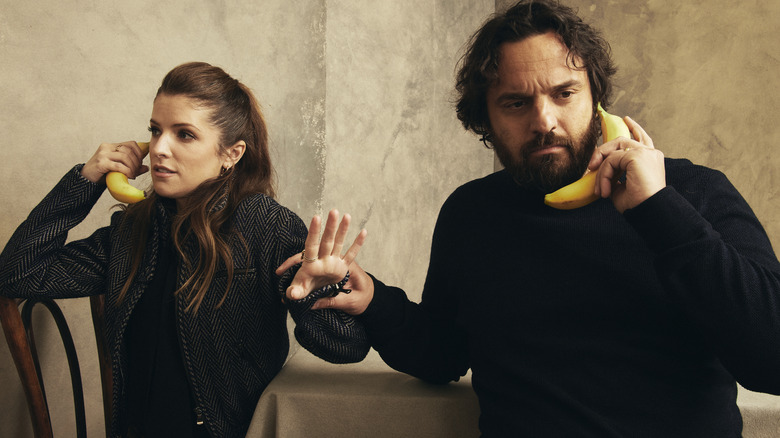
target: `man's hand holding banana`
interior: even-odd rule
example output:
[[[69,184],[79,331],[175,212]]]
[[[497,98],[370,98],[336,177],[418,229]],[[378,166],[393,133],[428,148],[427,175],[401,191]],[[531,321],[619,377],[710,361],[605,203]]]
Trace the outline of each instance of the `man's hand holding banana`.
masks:
[[[615,208],[622,213],[626,210],[635,207],[662,189],[666,186],[664,159],[663,153],[655,148],[652,140],[640,125],[629,117],[623,118],[630,131],[633,139],[622,137],[609,141],[596,148],[588,167],[592,171],[598,171],[595,193],[604,198],[611,197]]]

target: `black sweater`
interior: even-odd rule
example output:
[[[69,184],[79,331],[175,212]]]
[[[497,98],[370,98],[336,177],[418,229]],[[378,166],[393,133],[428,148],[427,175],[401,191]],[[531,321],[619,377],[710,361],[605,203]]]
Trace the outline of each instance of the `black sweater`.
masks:
[[[561,211],[543,205],[542,194],[521,190],[504,171],[460,186],[443,205],[434,233],[429,270],[420,305],[409,301],[401,290],[375,281],[375,298],[362,317],[374,346],[391,367],[435,383],[456,380],[471,367],[473,385],[481,406],[480,429],[485,437],[585,437],[727,437],[740,436],[742,421],[736,402],[736,380],[753,390],[780,394],[780,266],[765,232],[747,204],[722,173],[680,160],[666,159],[667,187],[625,215],[618,214],[609,200],[600,200],[581,209]]]

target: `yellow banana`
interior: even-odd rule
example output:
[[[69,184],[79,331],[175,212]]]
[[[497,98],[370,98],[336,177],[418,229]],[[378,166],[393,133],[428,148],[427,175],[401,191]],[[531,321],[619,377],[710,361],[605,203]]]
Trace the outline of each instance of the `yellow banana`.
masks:
[[[598,199],[598,196],[594,194],[596,179],[596,172],[592,172],[588,171],[582,178],[552,193],[545,195],[544,201],[546,205],[559,209],[575,209],[586,205]],[[598,103],[597,108],[601,121],[601,125],[603,137],[603,141],[607,142],[619,137],[631,138],[630,131],[622,118],[608,113]]]
[[[603,141],[606,143],[619,137],[624,137],[630,139],[631,135],[628,127],[621,117],[606,112],[598,102],[597,106],[597,110],[601,119],[601,125],[603,137]]]
[[[145,199],[145,195],[143,191],[136,188],[129,184],[127,176],[120,172],[113,171],[108,173],[106,176],[106,184],[111,195],[118,201],[126,203],[135,203]],[[136,142],[145,156],[148,152],[149,148],[149,142]]]
[[[598,199],[598,196],[594,193],[597,173],[589,171],[580,179],[551,193],[547,194],[544,199],[545,204],[554,208],[564,210],[575,209],[586,205]]]

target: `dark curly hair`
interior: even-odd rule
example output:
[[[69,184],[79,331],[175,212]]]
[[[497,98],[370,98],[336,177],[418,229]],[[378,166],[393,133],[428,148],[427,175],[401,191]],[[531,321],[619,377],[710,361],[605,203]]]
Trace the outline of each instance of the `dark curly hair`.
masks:
[[[457,100],[456,105],[457,116],[465,128],[480,136],[487,147],[491,133],[486,102],[486,94],[489,87],[497,78],[500,48],[503,43],[520,41],[528,37],[554,31],[569,50],[569,61],[574,68],[586,68],[594,103],[601,102],[605,108],[609,105],[612,92],[611,77],[617,72],[611,57],[610,46],[595,29],[583,22],[574,10],[553,0],[522,0],[504,12],[495,14],[472,36],[466,52],[461,59],[456,81]]]

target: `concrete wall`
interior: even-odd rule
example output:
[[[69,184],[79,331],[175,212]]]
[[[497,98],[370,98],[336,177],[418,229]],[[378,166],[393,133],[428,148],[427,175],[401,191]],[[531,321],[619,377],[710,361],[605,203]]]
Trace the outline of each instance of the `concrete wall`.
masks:
[[[401,0],[393,2],[338,0],[212,2],[204,0],[167,4],[145,0],[108,4],[83,0],[61,3],[49,0],[34,3],[0,0],[0,133],[0,157],[4,171],[0,175],[0,244],[4,244],[24,217],[72,165],[87,160],[100,143],[145,138],[153,94],[167,70],[184,61],[201,60],[220,65],[256,91],[269,123],[279,182],[279,199],[308,222],[310,215],[336,207],[369,229],[369,240],[359,259],[364,267],[418,299],[426,269],[431,231],[441,202],[457,185],[492,171],[493,155],[459,127],[450,102],[454,66],[465,40],[494,9],[510,3],[504,0]],[[614,113],[634,116],[668,156],[683,157],[724,171],[754,207],[776,247],[780,244],[780,218],[776,204],[779,160],[774,154],[779,138],[776,107],[780,53],[774,32],[780,22],[780,3],[768,0],[744,2],[737,6],[724,0],[678,2],[671,0],[568,0],[587,19],[602,29],[611,42],[620,71]],[[64,356],[51,323],[36,325],[56,435],[73,436],[72,405]],[[87,300],[61,301],[75,336],[87,391],[89,435],[101,436],[103,428],[99,382]],[[0,436],[32,436],[24,398],[6,347],[0,347]],[[112,202],[107,193],[87,220],[70,237],[83,237],[106,222]]]
[[[0,160],[3,164],[0,181],[0,245],[4,245],[16,227],[71,166],[87,160],[102,142],[146,139],[153,96],[164,74],[179,63],[198,59],[219,65],[256,91],[269,125],[281,201],[308,222],[313,214],[336,208],[349,213],[372,234],[360,260],[386,279],[409,288],[417,297],[426,269],[431,230],[439,207],[447,195],[459,184],[492,171],[492,155],[459,127],[450,103],[454,67],[461,45],[494,7],[494,0],[408,0],[389,2],[337,0],[211,2],[203,0],[169,4],[145,0],[118,2],[70,1],[67,5],[51,0],[32,3],[0,0],[0,112]],[[35,312],[36,331],[56,436],[75,435],[68,371],[56,331],[45,312]],[[85,383],[90,437],[104,434],[97,361],[87,299],[60,301],[73,330]],[[0,437],[31,437],[31,428],[21,387],[4,341],[0,341]],[[71,234],[71,238],[83,237],[107,222],[114,201],[106,193],[87,220]]]
[[[780,23],[780,1],[756,0],[737,3],[725,0],[689,0],[682,2],[667,0],[567,0],[567,4],[578,8],[581,16],[601,30],[612,46],[614,56],[619,68],[613,113],[630,116],[639,122],[653,139],[656,147],[671,157],[683,157],[724,172],[745,197],[765,227],[776,249],[780,247],[780,147],[779,99],[780,95],[780,48],[776,32]],[[505,0],[498,0],[499,5],[510,4]]]

